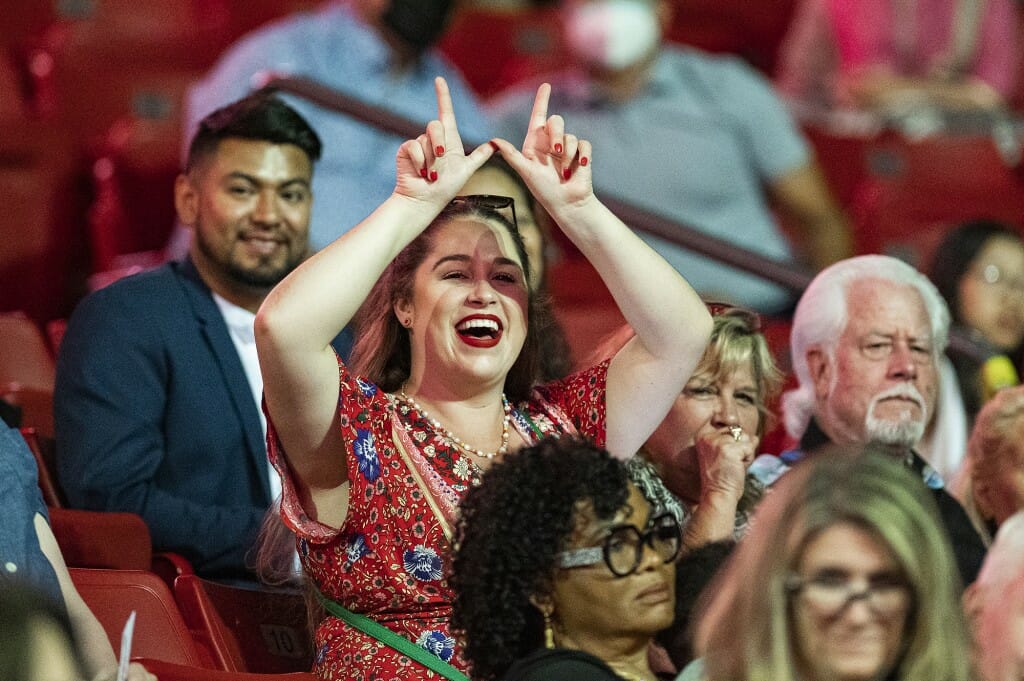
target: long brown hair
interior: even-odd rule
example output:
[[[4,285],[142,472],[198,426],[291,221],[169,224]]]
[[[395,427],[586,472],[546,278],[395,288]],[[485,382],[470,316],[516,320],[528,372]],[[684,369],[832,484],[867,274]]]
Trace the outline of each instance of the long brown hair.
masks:
[[[398,254],[381,275],[356,316],[356,341],[351,352],[350,365],[355,373],[373,382],[386,392],[395,392],[408,378],[411,371],[411,349],[408,330],[402,326],[393,311],[395,304],[412,298],[415,272],[432,248],[437,232],[454,219],[471,218],[498,225],[507,230],[511,236],[524,271],[525,281],[529,282],[529,263],[521,237],[513,224],[497,210],[467,202],[456,202],[448,205],[425,230]],[[531,289],[527,282],[528,294],[526,340],[506,379],[505,391],[511,400],[520,401],[527,398],[540,374],[541,358],[540,338],[553,321],[547,300]]]

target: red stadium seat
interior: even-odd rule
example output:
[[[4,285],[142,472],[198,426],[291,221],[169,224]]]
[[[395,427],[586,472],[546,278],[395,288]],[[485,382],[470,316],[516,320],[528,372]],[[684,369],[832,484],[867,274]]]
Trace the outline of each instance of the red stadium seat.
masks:
[[[180,121],[177,117],[151,118],[140,116],[127,116],[115,122],[106,133],[103,140],[91,154],[91,173],[93,202],[89,210],[88,220],[94,273],[102,273],[151,266],[164,261],[162,250],[175,223],[174,183],[179,170]]]
[[[318,677],[314,674],[308,672],[283,674],[258,674],[205,669],[169,663],[164,661],[141,658],[132,658],[142,664],[162,681],[318,681]]]
[[[67,318],[57,318],[47,321],[44,326],[44,330],[52,353],[55,358],[59,351],[60,345],[67,327]]]
[[[55,363],[40,327],[32,319],[21,313],[0,313],[0,386],[15,384],[25,387],[52,391],[55,378]]]
[[[137,614],[131,656],[149,658],[186,666],[211,668],[210,658],[196,645],[166,584],[157,576],[147,571],[70,568],[72,580],[85,601],[102,625],[115,651],[119,650],[122,631],[130,613],[134,610]]]
[[[149,531],[141,517],[131,513],[99,512],[52,507],[49,511],[51,527],[68,567],[126,570],[148,570],[152,561],[152,549]]]
[[[489,97],[518,82],[563,68],[568,58],[561,32],[557,8],[544,7],[511,9],[475,7],[468,3],[456,15],[441,41],[440,47],[460,69],[473,89],[483,97]]]
[[[858,190],[851,208],[855,224],[855,248],[862,253],[887,253],[901,257],[918,266],[926,263],[948,227],[967,220],[986,218],[1001,220],[1021,228],[1024,223],[1024,182],[1002,158],[989,137],[969,135],[932,137],[919,141],[910,141],[896,134],[887,134],[870,144],[866,150],[867,175]]]
[[[210,582],[193,575],[182,575],[175,581],[174,592],[185,620],[194,635],[211,650],[216,666],[227,671],[270,673],[284,673],[310,670],[312,665],[312,638],[309,631],[306,604],[302,594],[296,591],[248,589]]]
[[[69,314],[74,302],[84,289],[87,272],[84,221],[80,214],[86,204],[83,183],[76,182],[75,168],[77,156],[68,137],[55,126],[39,121],[27,120],[0,126],[0,202],[4,207],[0,222],[0,311],[21,310],[38,322]]]
[[[20,426],[34,429],[40,436],[52,439],[54,435],[53,414],[53,391],[49,389],[24,386],[17,383],[9,383],[0,387],[0,397],[7,402],[18,407],[21,412],[21,419]]]
[[[673,20],[666,33],[668,40],[695,46],[712,52],[729,53],[739,55],[756,67],[770,75],[773,71],[779,45],[787,31],[797,0],[759,0],[755,3],[748,0],[686,0],[673,3]]]

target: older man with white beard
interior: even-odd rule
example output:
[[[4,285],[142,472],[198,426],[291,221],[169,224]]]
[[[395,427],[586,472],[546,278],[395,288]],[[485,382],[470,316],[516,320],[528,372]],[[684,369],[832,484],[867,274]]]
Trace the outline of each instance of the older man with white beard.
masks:
[[[827,445],[869,444],[886,448],[917,472],[932,491],[966,585],[974,580],[984,558],[985,548],[960,504],[946,492],[942,479],[914,450],[921,439],[935,407],[938,388],[937,361],[948,341],[949,315],[945,302],[928,279],[906,263],[886,256],[870,255],[842,260],[819,273],[801,297],[794,316],[790,342],[792,363],[800,385],[785,395],[783,403],[787,432],[799,441],[799,448],[776,457],[760,457],[750,470],[766,484],[771,484],[793,463]]]

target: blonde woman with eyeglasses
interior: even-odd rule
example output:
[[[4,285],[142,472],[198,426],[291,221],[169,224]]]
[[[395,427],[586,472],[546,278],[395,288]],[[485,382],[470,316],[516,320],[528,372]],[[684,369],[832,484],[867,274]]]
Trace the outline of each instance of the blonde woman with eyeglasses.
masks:
[[[759,508],[750,532],[705,594],[710,597],[697,628],[696,648],[704,663],[704,678],[714,681],[970,681],[968,635],[959,602],[960,583],[949,544],[939,524],[934,503],[920,480],[888,455],[838,447],[802,462],[780,481]]]

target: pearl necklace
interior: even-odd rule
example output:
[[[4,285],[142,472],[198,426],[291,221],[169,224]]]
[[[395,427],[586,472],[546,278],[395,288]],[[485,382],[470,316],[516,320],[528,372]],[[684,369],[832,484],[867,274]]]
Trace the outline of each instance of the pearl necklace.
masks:
[[[502,392],[503,418],[501,440],[501,445],[496,451],[488,452],[470,446],[454,434],[434,418],[411,397],[407,395],[403,387],[400,391],[399,397],[422,416],[433,428],[435,432],[454,445],[468,453],[490,460],[507,453],[509,446],[509,441],[511,414],[511,406],[505,394]]]

